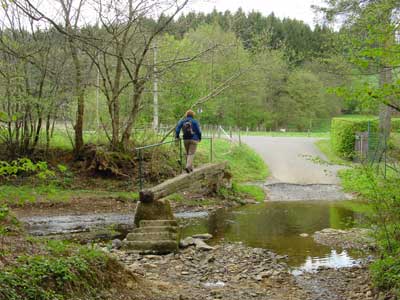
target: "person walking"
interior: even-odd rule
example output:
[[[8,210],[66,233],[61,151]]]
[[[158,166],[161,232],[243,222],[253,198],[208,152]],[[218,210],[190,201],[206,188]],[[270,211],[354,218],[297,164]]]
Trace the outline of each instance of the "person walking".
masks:
[[[184,145],[185,147],[187,158],[186,168],[185,169],[187,173],[193,172],[193,164],[194,156],[196,152],[198,143],[201,142],[202,135],[199,123],[198,121],[194,119],[195,114],[192,110],[188,110],[185,115],[185,118],[179,121],[176,128],[176,139],[179,139],[181,130],[182,130],[183,134]]]

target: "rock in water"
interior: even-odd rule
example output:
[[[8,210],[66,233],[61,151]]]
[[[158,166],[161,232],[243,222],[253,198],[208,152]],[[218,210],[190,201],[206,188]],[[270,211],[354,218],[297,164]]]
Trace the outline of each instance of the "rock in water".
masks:
[[[194,238],[190,237],[188,237],[180,241],[179,246],[182,248],[187,248],[191,246],[194,246],[195,244],[195,242]]]
[[[194,239],[209,240],[213,238],[213,236],[212,235],[208,233],[203,233],[205,234],[197,234],[192,236]]]
[[[206,244],[203,240],[199,239],[194,239],[195,244],[196,248],[196,249],[201,250],[207,251],[214,250],[214,247],[212,247]]]
[[[122,245],[122,241],[118,239],[114,239],[112,242],[112,248],[116,249],[120,249]]]

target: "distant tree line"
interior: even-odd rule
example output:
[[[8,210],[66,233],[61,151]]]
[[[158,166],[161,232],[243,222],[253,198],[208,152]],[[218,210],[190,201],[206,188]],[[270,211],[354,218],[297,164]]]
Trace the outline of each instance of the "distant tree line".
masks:
[[[273,14],[265,16],[257,12],[245,13],[240,9],[235,12],[190,13],[179,15],[188,1],[161,1],[129,0],[124,2],[97,0],[57,0],[52,4],[57,8],[50,13],[39,0],[1,0],[0,47],[0,136],[6,150],[13,155],[28,155],[43,145],[48,149],[55,134],[60,130],[67,131],[78,158],[84,144],[84,131],[89,130],[106,137],[112,150],[126,150],[135,143],[135,129],[152,123],[154,128],[162,124],[174,124],[189,107],[196,110],[202,123],[254,128],[259,127],[275,130],[281,128],[305,130],[316,120],[327,119],[345,112],[375,111],[376,106],[352,99],[343,90],[359,82],[349,75],[354,71],[354,66],[346,57],[346,49],[341,42],[341,34],[324,25],[313,28],[301,21],[277,18]]]

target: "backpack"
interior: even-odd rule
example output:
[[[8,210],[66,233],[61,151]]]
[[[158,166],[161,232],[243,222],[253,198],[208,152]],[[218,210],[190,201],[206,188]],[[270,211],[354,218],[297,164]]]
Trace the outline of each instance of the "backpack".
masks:
[[[192,139],[195,133],[194,133],[193,129],[193,125],[191,120],[188,120],[184,122],[182,128],[183,134],[183,138],[186,139]]]

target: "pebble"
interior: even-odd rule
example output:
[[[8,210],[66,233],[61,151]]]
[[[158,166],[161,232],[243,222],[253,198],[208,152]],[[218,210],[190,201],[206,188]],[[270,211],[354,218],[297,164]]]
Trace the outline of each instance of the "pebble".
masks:
[[[289,258],[285,255],[278,255],[264,249],[248,247],[242,243],[222,243],[215,247],[208,246],[203,240],[191,237],[185,241],[192,245],[176,253],[163,256],[157,256],[132,254],[119,250],[115,250],[114,254],[121,262],[126,263],[130,270],[137,274],[141,270],[145,270],[145,278],[171,285],[171,290],[177,290],[178,294],[189,299],[203,300],[222,299],[264,299],[267,294],[272,296],[282,292],[282,286],[288,287],[284,289],[285,297],[276,299],[342,299],[340,298],[329,298],[329,293],[333,291],[337,295],[346,299],[364,300],[373,298],[373,294],[368,286],[367,269],[363,268],[340,269],[336,270],[322,268],[316,273],[309,273],[294,277],[289,272],[285,259]],[[308,289],[305,285],[297,283],[297,278],[301,278],[306,284],[310,284],[312,288]],[[315,297],[315,293],[320,293],[319,298]]]
[[[122,241],[118,239],[114,239],[112,242],[112,248],[115,249],[120,249],[122,246]]]

